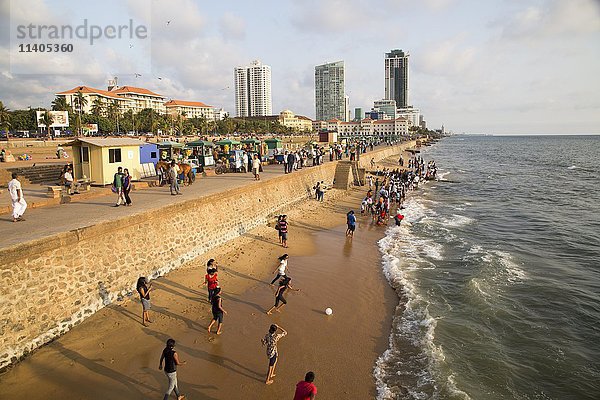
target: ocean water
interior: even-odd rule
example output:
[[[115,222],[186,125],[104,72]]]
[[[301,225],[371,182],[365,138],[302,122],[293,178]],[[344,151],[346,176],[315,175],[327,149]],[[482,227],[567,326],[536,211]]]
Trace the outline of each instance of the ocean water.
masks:
[[[442,180],[429,182],[406,202],[406,224],[389,228],[380,243],[383,271],[400,298],[393,322],[389,348],[378,360],[374,371],[380,399],[600,399],[600,166],[600,136],[489,137],[453,136],[423,150],[425,160],[435,159]]]

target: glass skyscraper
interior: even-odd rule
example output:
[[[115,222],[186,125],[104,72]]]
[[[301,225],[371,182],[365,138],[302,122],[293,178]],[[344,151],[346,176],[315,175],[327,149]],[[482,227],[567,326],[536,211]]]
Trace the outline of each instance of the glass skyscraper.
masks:
[[[344,82],[345,78],[344,69],[344,61],[340,61],[315,66],[315,94],[316,120],[326,121],[334,118],[345,122],[347,117],[346,107]]]
[[[409,54],[397,49],[385,54],[385,99],[395,100],[397,108],[409,107]]]

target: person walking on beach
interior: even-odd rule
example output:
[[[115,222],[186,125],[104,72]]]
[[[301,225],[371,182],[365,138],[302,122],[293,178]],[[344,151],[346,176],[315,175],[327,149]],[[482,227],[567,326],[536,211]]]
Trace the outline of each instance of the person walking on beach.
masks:
[[[353,210],[352,210],[347,213],[347,225],[346,236],[353,237],[354,232],[356,227],[356,217]]]
[[[186,361],[180,361],[177,353],[174,349],[175,345],[175,340],[171,338],[166,341],[166,346],[162,353],[159,364],[159,370],[163,370],[163,360],[164,362],[164,371],[168,379],[168,388],[164,395],[163,400],[167,400],[172,392],[174,392],[178,400],[182,400],[186,397],[180,394],[177,383],[177,373],[176,375],[177,366],[186,364]]]
[[[275,377],[275,370],[278,359],[278,353],[277,344],[279,340],[287,335],[287,331],[278,325],[276,324],[272,324],[269,329],[269,331],[261,341],[264,347],[266,345],[266,353],[269,360],[269,364],[267,376],[265,384],[269,385],[273,383],[272,378]],[[281,334],[276,332],[281,329]]]
[[[252,161],[252,170],[254,175],[254,179],[256,180],[260,180],[259,171],[260,173],[260,166],[261,164],[257,154],[256,155],[255,153],[254,158]]]
[[[323,185],[323,181],[317,181],[316,185],[314,186],[315,192],[315,197],[317,201],[319,201],[323,202],[324,198],[324,193],[322,185]]]
[[[278,236],[279,242],[281,245],[282,241],[282,235],[280,229],[280,224],[282,217],[282,215],[280,215],[277,217],[277,221],[275,225],[275,228],[278,232]]]
[[[213,318],[211,322],[208,327],[208,333],[211,333],[211,329],[214,323],[217,322],[217,329],[216,334],[218,335],[222,334],[221,329],[223,321],[223,315],[228,313],[222,308],[221,288],[217,287],[214,291],[211,301]]]
[[[287,243],[288,227],[287,217],[286,215],[282,215],[281,219],[279,222],[279,231],[281,238],[281,243],[284,248],[288,247]]]
[[[310,371],[306,373],[304,380],[297,383],[294,398],[293,400],[314,400],[317,393],[317,389],[313,382],[314,382],[315,376],[314,372]]]
[[[207,265],[207,272],[208,274],[210,270],[213,269],[216,271],[214,272],[218,272],[218,263],[214,258],[213,260],[212,258],[208,260]]]
[[[300,289],[296,289],[292,287],[290,283],[292,279],[288,276],[287,276],[279,282],[279,286],[275,294],[275,303],[273,307],[269,309],[266,313],[267,315],[271,315],[273,311],[279,311],[287,302],[283,296],[286,290],[289,289],[295,291],[300,291]]]
[[[286,277],[286,271],[289,257],[288,254],[284,254],[278,258],[279,260],[279,265],[275,271],[273,272],[277,272],[277,274],[275,278],[271,281],[270,285],[273,286],[276,281],[281,278]]]
[[[142,314],[142,322],[144,326],[147,326],[146,322],[152,322],[149,318],[149,310],[151,309],[150,296],[149,292],[152,288],[152,283],[148,284],[146,277],[140,277],[137,282],[136,289],[140,296],[141,302],[143,307]]]
[[[215,291],[218,287],[219,283],[218,282],[218,277],[216,268],[209,268],[207,271],[203,285],[207,285],[208,295],[208,302],[211,302],[212,298],[214,295]]]
[[[23,193],[22,187],[20,182],[17,178],[18,176],[17,172],[12,172],[11,177],[13,178],[8,183],[8,190],[11,197],[11,203],[13,210],[13,222],[25,221],[26,220],[22,217],[27,207],[27,204],[24,198]]]
[[[113,183],[114,190],[118,197],[117,196],[117,201],[114,207],[119,207],[122,203],[125,204],[125,199],[123,193],[123,171],[122,167],[118,167],[117,173],[114,174]]]

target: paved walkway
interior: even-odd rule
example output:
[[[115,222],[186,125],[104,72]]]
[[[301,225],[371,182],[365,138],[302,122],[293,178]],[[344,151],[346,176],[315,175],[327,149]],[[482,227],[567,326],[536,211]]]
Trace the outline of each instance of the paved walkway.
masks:
[[[0,248],[4,248],[9,246],[59,233],[97,224],[101,222],[120,218],[125,216],[208,195],[247,185],[254,182],[252,173],[228,173],[223,175],[206,177],[198,176],[194,184],[186,187],[181,186],[182,196],[170,196],[169,186],[155,187],[134,191],[131,194],[133,205],[129,207],[114,207],[116,195],[103,196],[56,206],[28,209],[24,215],[25,221],[13,223],[11,214],[0,215]],[[265,181],[284,174],[282,165],[270,165],[263,167],[264,171],[261,175],[261,181]],[[28,188],[24,187],[25,200],[28,200]],[[2,196],[9,196],[6,192]]]
[[[54,206],[27,209],[24,217],[26,221],[13,223],[11,214],[0,215],[0,249],[24,242],[37,239],[123,217],[140,212],[163,207],[169,205],[247,185],[254,182],[252,173],[228,173],[223,175],[206,177],[198,176],[193,186],[181,187],[183,195],[171,197],[168,186],[160,187],[153,187],[131,192],[133,205],[129,207],[114,207],[116,195],[103,196]],[[263,166],[264,171],[261,175],[261,181],[265,181],[284,174],[282,165]],[[36,188],[36,196],[42,196],[46,189],[44,185],[42,192]],[[375,146],[374,152],[385,149],[385,145]],[[25,200],[28,200],[28,187],[24,187]],[[367,152],[359,157],[368,157],[371,152]],[[324,159],[327,164],[329,157],[325,155]],[[0,194],[7,199],[8,193]]]

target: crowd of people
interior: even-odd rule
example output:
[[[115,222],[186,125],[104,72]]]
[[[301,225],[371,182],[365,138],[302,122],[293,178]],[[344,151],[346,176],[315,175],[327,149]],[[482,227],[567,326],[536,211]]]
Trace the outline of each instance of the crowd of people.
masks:
[[[421,156],[417,156],[408,160],[407,169],[401,168],[393,169],[385,168],[375,171],[373,175],[368,176],[367,180],[368,184],[368,191],[360,205],[361,215],[370,215],[373,221],[379,225],[387,225],[391,215],[389,211],[396,205],[396,212],[393,217],[397,226],[399,225],[404,217],[401,212],[406,196],[407,192],[417,189],[421,181],[435,179],[438,171],[434,160],[428,161],[426,169],[424,160]],[[405,162],[401,156],[397,164],[402,166]]]

